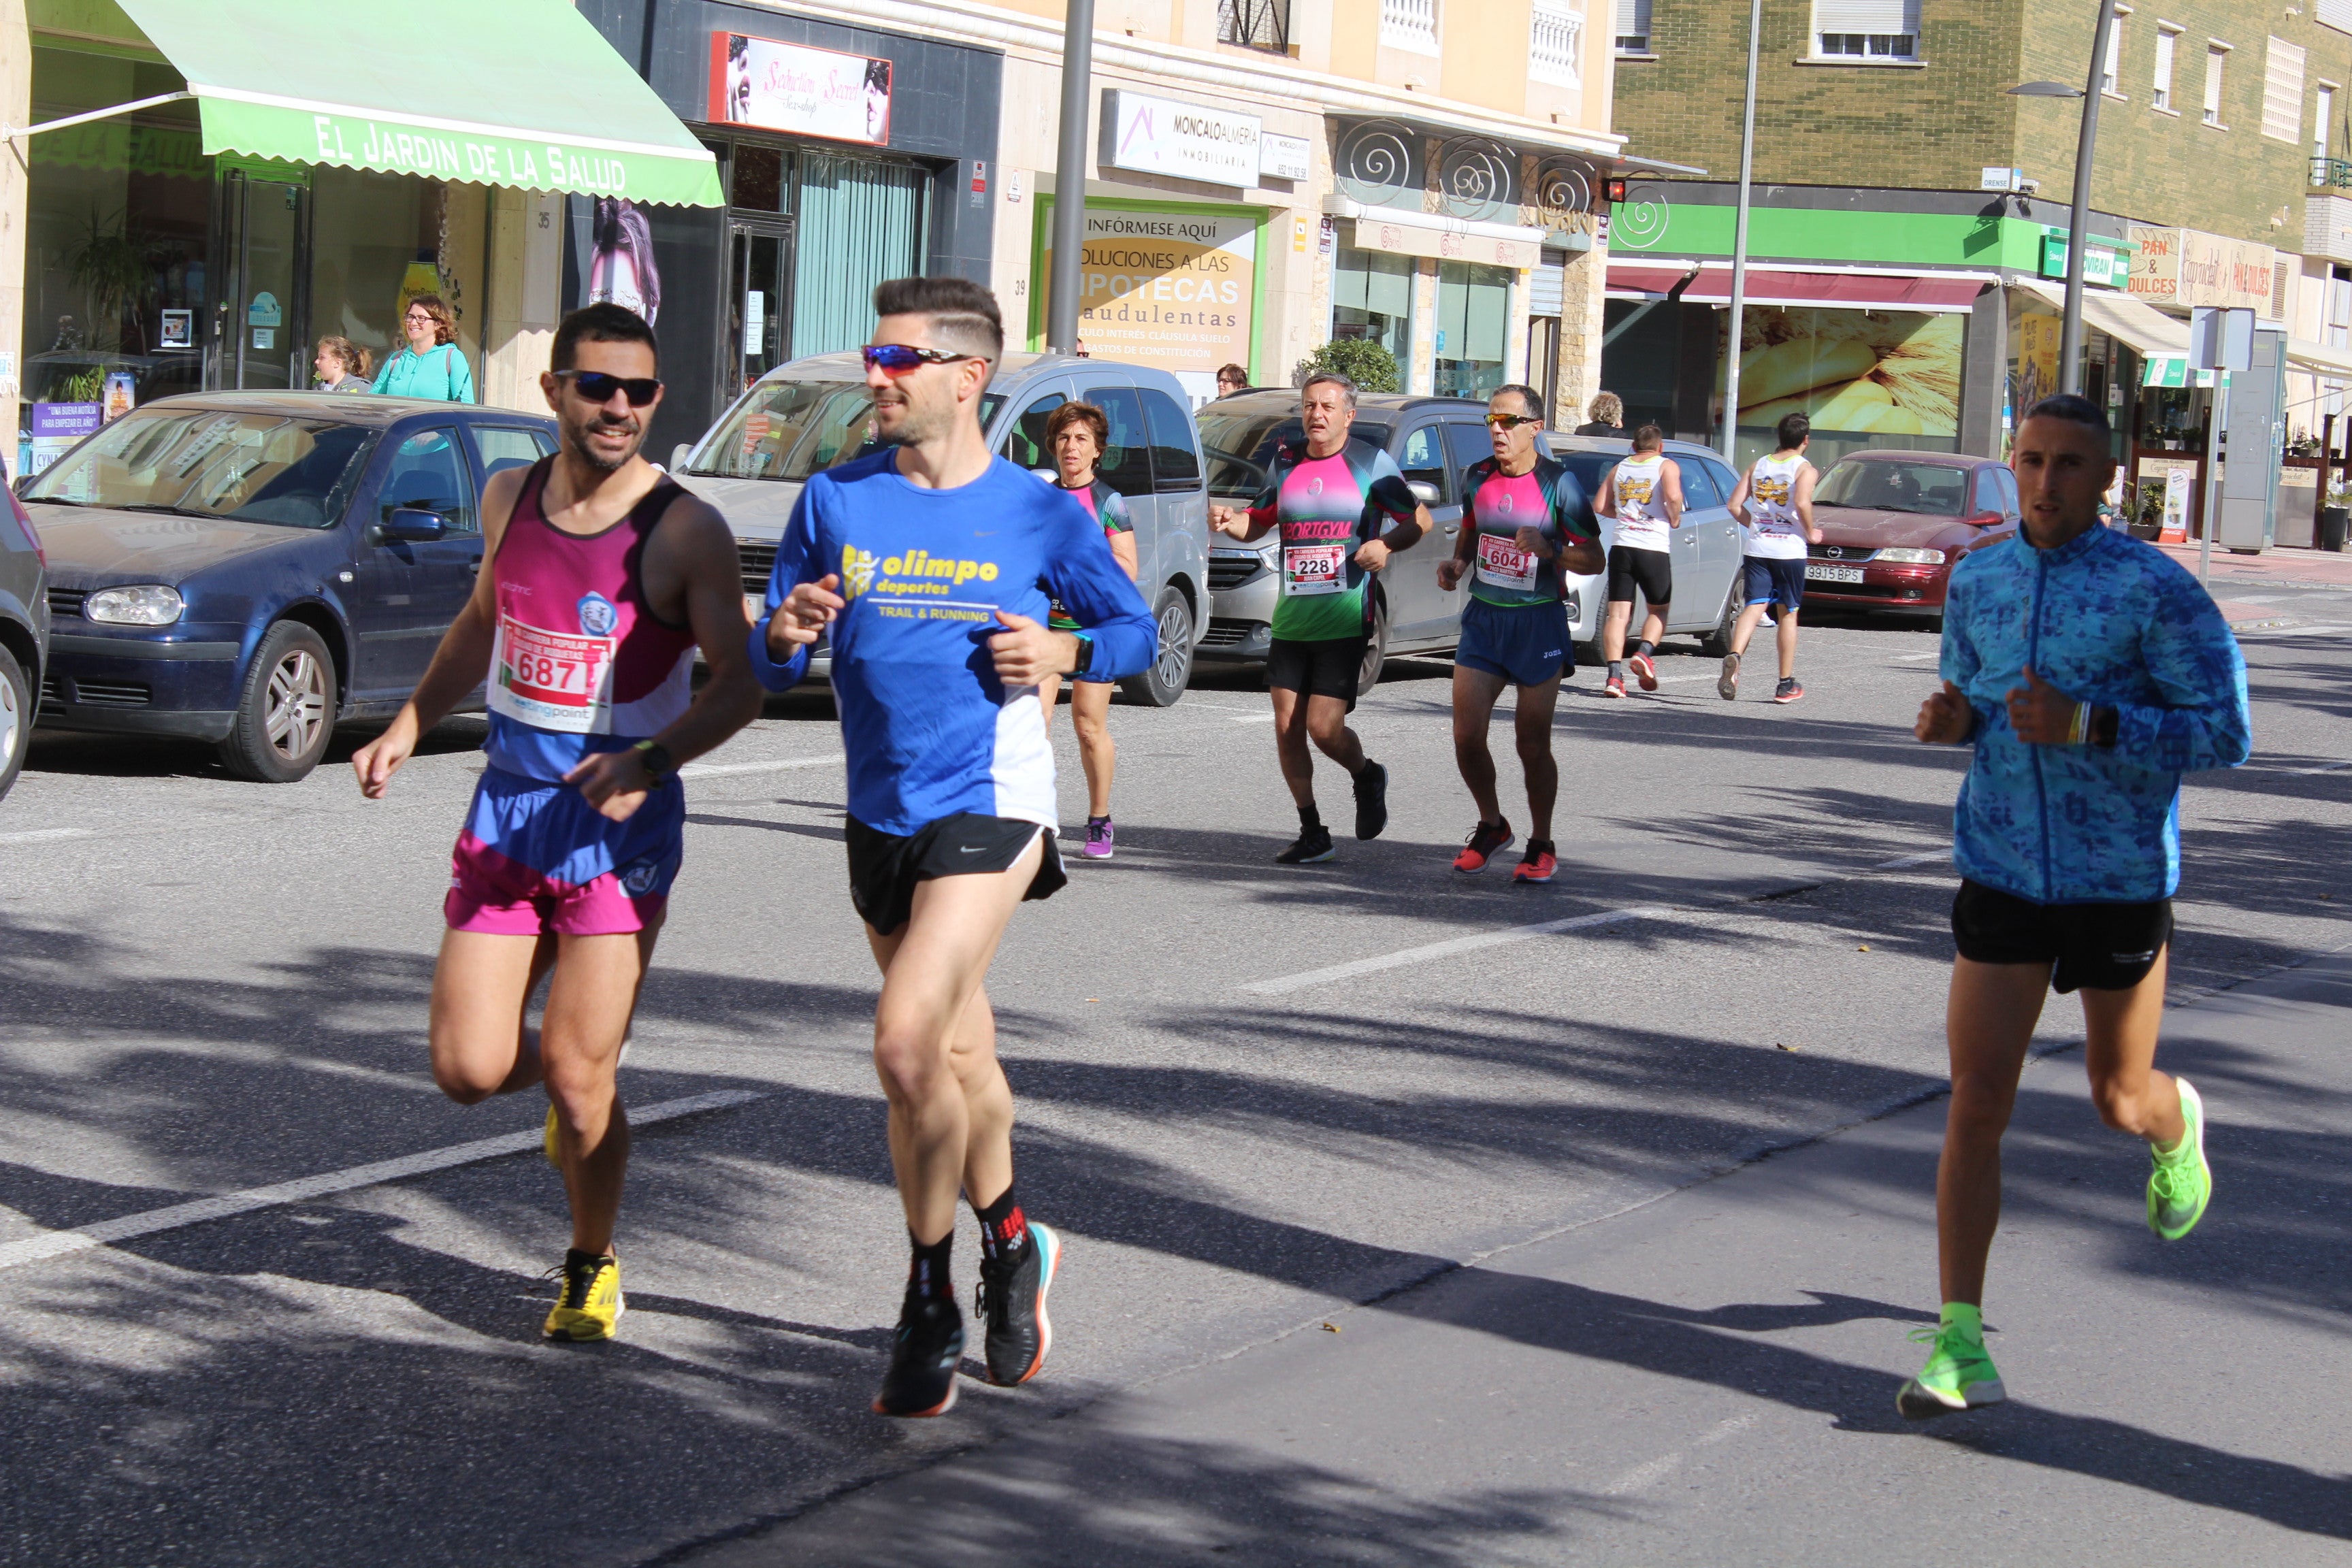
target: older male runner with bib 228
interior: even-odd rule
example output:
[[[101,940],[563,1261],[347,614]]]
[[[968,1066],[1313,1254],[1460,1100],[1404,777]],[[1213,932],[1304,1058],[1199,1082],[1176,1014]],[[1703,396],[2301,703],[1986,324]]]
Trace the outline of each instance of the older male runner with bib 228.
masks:
[[[1481,816],[1453,865],[1458,872],[1479,874],[1515,837],[1500,808],[1496,770],[1487,738],[1494,705],[1507,684],[1516,688],[1515,735],[1528,790],[1531,836],[1514,874],[1514,882],[1549,882],[1558,864],[1550,832],[1559,779],[1550,734],[1561,678],[1573,660],[1562,592],[1562,571],[1588,576],[1604,569],[1597,522],[1580,482],[1560,464],[1538,453],[1542,395],[1525,385],[1506,385],[1492,395],[1486,418],[1494,455],[1472,465],[1463,480],[1473,526],[1460,530],[1454,555],[1438,564],[1438,584],[1450,594],[1469,575],[1453,682],[1455,756]]]
[[[596,303],[562,322],[541,385],[562,427],[558,455],[490,479],[482,500],[485,557],[474,594],[446,636],[418,689],[384,734],[352,758],[364,795],[380,799],[422,735],[488,677],[487,762],[457,846],[429,1018],[433,1073],[445,1093],[465,1105],[543,1082],[553,1109],[552,1148],[569,1194],[574,1232],[545,1336],[581,1341],[610,1338],[624,1306],[612,1237],[629,1151],[628,1123],[614,1093],[614,1071],[680,860],[684,806],[677,765],[717,746],[757,714],[760,698],[743,651],[746,626],[735,542],[722,518],[637,456],[661,393],[653,330],[622,307]],[[534,1037],[525,1019],[531,992],[551,969],[542,1026]],[[689,684],[698,647],[711,674],[699,694]]]
[[[1212,507],[1211,528],[1245,542],[1279,528],[1278,589],[1267,668],[1281,768],[1299,814],[1300,835],[1274,858],[1286,866],[1331,860],[1337,852],[1315,801],[1310,742],[1353,777],[1357,837],[1374,839],[1387,825],[1387,769],[1368,758],[1346,719],[1355,703],[1375,608],[1370,579],[1395,552],[1411,549],[1430,529],[1431,520],[1386,452],[1348,437],[1357,405],[1357,388],[1347,377],[1328,373],[1311,376],[1300,392],[1304,446],[1281,445],[1260,496],[1249,510]]]
[[[1795,412],[1778,422],[1776,450],[1756,461],[1734,489],[1729,507],[1742,524],[1744,602],[1718,679],[1718,694],[1726,700],[1737,700],[1738,670],[1749,641],[1769,607],[1775,614],[1779,679],[1771,701],[1786,705],[1805,695],[1794,674],[1799,610],[1803,594],[1807,544],[1821,542],[1824,534],[1812,521],[1812,495],[1818,473],[1804,456],[1810,438],[1810,419]]]
[[[2154,1162],[2146,1194],[2147,1226],[2163,1240],[2179,1239],[2199,1223],[2212,1190],[2201,1100],[2188,1081],[2154,1069],[2179,871],[2178,800],[2183,773],[2243,763],[2252,742],[2243,659],[2221,613],[2196,579],[2154,547],[2100,525],[2098,508],[2116,468],[2105,412],[2083,397],[2061,394],[2031,406],[2011,447],[2024,523],[2013,538],[1967,556],[1952,573],[1942,641],[1942,689],[1923,703],[1915,726],[1919,741],[1973,748],[1957,806],[1954,859],[1963,879],[1951,913],[1958,951],[1946,1016],[1953,1088],[1936,1192],[1943,1309],[1925,1368],[1898,1392],[1900,1413],[1915,1419],[2001,1401],[2005,1390],[1982,1341],[1983,1281],[2001,1202],[2000,1146],[2032,1034],[2049,990],[2082,992],[2092,1098],[2107,1126],[2147,1142]]]
[[[1606,614],[1601,640],[1607,667],[1601,695],[1616,700],[1625,697],[1624,678],[1629,667],[1645,692],[1658,687],[1653,656],[1655,644],[1663,637],[1672,592],[1671,530],[1678,526],[1684,507],[1679,465],[1663,455],[1663,431],[1655,425],[1644,425],[1634,434],[1632,455],[1615,466],[1602,482],[1596,510],[1616,523],[1607,559]],[[1630,660],[1622,656],[1637,591],[1647,605],[1640,637]]]
[[[952,1405],[965,1335],[949,1270],[960,1192],[980,1220],[986,1365],[992,1383],[1020,1384],[1040,1371],[1052,1343],[1046,1301],[1063,1250],[1056,1232],[1026,1220],[1013,1192],[1012,1094],[999,1062],[985,975],[1017,905],[1061,888],[1055,769],[1037,686],[1048,674],[1110,680],[1144,670],[1156,651],[1155,624],[1095,517],[1075,498],[988,451],[979,405],[1004,342],[997,301],[986,289],[959,278],[886,281],[874,291],[878,322],[864,355],[877,434],[889,447],[812,477],[779,545],[765,615],[752,631],[752,665],[763,683],[781,690],[804,672],[809,646],[830,626],[833,686],[848,756],[847,839],[851,895],[883,975],[873,1045],[912,1256],[891,1358],[873,1409],[895,1416],[939,1415]],[[1056,631],[1044,624],[1057,603],[1076,628]]]

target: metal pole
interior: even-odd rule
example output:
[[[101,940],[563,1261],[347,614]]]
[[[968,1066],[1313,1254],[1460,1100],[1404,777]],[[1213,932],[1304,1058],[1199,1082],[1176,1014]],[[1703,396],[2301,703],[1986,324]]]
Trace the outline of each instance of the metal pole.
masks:
[[[2084,270],[2088,246],[2087,226],[2091,184],[2102,91],[2103,67],[2115,16],[2116,0],[2101,0],[2081,116],[2073,187],[2061,349],[2061,391],[2079,395],[2083,388],[2082,352]]]
[[[2217,369],[2214,411],[2208,440],[2206,504],[2200,530],[2200,584],[2210,584],[2210,569],[2212,541],[2219,525],[2221,499],[2221,448],[2226,431],[2229,404],[2228,372]]]
[[[1751,0],[1740,168],[1736,215],[1732,285],[1727,331],[1726,396],[1720,449],[1727,464],[1737,467],[1736,447],[1745,300],[1745,279],[1749,216],[1760,26],[1761,0]]]
[[[1078,283],[1083,246],[1086,178],[1089,126],[1093,0],[1067,0],[1055,203],[1052,225],[1052,261],[1046,316],[1046,340],[1050,350],[1074,353],[1078,339]]]

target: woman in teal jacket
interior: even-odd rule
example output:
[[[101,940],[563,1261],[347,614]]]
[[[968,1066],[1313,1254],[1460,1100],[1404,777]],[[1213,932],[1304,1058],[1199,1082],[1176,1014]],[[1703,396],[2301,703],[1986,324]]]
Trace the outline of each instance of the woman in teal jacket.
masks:
[[[456,346],[454,317],[446,304],[436,295],[419,295],[408,304],[404,325],[410,346],[389,356],[373,381],[374,393],[473,405],[477,400],[470,369],[461,351]]]

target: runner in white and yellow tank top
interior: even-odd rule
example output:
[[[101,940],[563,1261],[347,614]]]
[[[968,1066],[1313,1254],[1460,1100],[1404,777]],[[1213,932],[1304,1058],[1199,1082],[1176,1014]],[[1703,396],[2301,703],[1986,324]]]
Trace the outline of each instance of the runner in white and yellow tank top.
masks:
[[[1820,542],[1823,534],[1811,521],[1811,498],[1818,472],[1803,455],[1809,443],[1810,421],[1804,414],[1790,414],[1779,423],[1777,450],[1757,461],[1735,489],[1729,504],[1743,525],[1744,604],[1718,680],[1718,694],[1727,700],[1736,700],[1739,665],[1751,637],[1769,606],[1775,612],[1779,678],[1772,701],[1784,704],[1801,699],[1804,690],[1794,677],[1794,660],[1808,542]]]
[[[1595,510],[1617,526],[1608,552],[1607,610],[1601,638],[1608,666],[1602,696],[1622,699],[1628,665],[1645,691],[1654,691],[1658,685],[1652,656],[1655,643],[1664,636],[1672,588],[1670,531],[1678,525],[1685,504],[1678,465],[1663,454],[1663,431],[1654,424],[1643,426],[1634,435],[1633,453],[1604,479]],[[1647,603],[1641,636],[1630,660],[1622,657],[1636,592]]]

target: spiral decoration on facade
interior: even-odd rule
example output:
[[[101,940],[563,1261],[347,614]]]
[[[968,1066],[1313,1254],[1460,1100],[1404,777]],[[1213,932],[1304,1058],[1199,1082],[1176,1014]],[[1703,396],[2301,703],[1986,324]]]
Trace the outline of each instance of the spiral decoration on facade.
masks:
[[[1580,159],[1558,155],[1544,159],[1536,168],[1534,184],[1535,204],[1547,226],[1559,230],[1578,227],[1580,217],[1591,211],[1597,176],[1592,166]]]
[[[1462,135],[1446,141],[1440,148],[1438,175],[1439,198],[1443,209],[1453,216],[1472,221],[1511,221],[1516,218],[1518,201],[1517,156],[1512,151],[1487,138]]]
[[[1352,199],[1368,205],[1397,205],[1399,197],[1417,194],[1420,133],[1402,123],[1389,121],[1369,121],[1353,124],[1339,138],[1335,152],[1335,176],[1341,190]]]
[[[1626,200],[1616,207],[1610,230],[1610,244],[1612,248],[1644,250],[1659,242],[1666,232],[1670,213],[1667,193],[1662,182],[1640,181],[1628,186]]]

